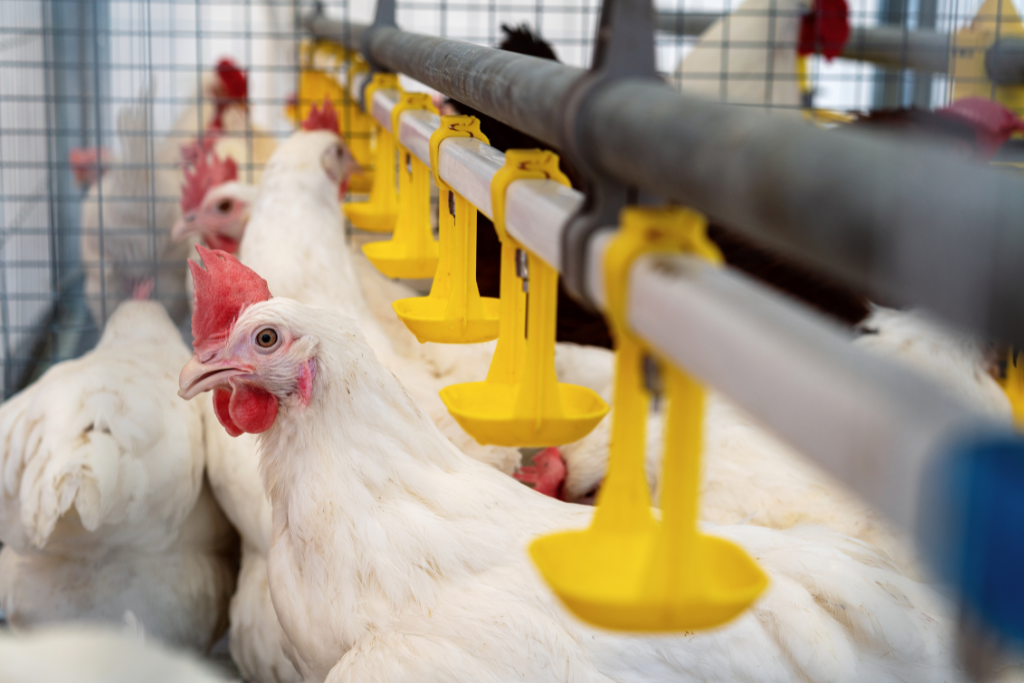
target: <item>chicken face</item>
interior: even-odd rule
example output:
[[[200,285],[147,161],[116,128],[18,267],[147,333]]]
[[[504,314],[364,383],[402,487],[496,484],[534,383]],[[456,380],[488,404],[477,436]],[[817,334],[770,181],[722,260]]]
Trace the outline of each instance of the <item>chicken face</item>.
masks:
[[[308,404],[311,397],[316,368],[314,354],[316,340],[312,336],[296,334],[276,309],[265,281],[229,254],[197,246],[206,269],[190,261],[195,287],[195,304],[193,316],[194,354],[179,376],[179,395],[188,400],[205,391],[213,391],[215,412],[230,435],[237,436],[243,432],[260,433],[270,428],[276,419],[280,401],[296,396],[303,407]]]
[[[345,194],[349,176],[353,173],[360,172],[361,168],[347,148],[338,137],[340,128],[336,111],[331,101],[325,97],[322,107],[313,105],[308,116],[301,124],[302,130],[311,133],[322,132],[331,133],[330,137],[322,136],[311,136],[311,140],[326,139],[330,141],[320,154],[321,166],[331,180],[339,189],[339,198]]]
[[[328,176],[339,188],[339,198],[345,194],[349,178],[352,174],[363,170],[345,145],[339,141],[327,147],[321,155],[321,164]]]
[[[316,344],[312,337],[295,335],[280,318],[267,310],[268,304],[257,304],[246,310],[222,343],[209,345],[197,351],[183,369],[179,379],[180,395],[187,400],[205,391],[214,391],[214,408],[220,422],[233,437],[243,432],[260,433],[270,428],[276,419],[280,402],[294,396],[305,406],[311,399],[316,362],[312,354]]]
[[[179,241],[196,233],[209,248],[234,254],[237,252],[248,221],[255,188],[235,182],[229,182],[208,190],[198,208],[183,215],[172,230],[172,239]]]

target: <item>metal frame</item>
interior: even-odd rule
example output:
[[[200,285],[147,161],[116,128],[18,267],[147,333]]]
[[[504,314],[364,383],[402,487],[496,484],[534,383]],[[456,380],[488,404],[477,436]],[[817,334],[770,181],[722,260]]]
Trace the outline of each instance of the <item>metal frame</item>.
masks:
[[[717,220],[812,263],[895,303],[922,305],[963,327],[1024,347],[1024,196],[1024,177],[951,158],[947,151],[862,132],[817,130],[802,123],[687,96],[656,82],[622,79],[596,93],[580,120],[580,141],[597,169],[633,188],[696,208]],[[390,28],[379,28],[368,45],[376,60],[547,143],[557,148],[563,101],[583,72],[557,63]],[[358,48],[363,27],[321,18],[305,21],[316,37]]]

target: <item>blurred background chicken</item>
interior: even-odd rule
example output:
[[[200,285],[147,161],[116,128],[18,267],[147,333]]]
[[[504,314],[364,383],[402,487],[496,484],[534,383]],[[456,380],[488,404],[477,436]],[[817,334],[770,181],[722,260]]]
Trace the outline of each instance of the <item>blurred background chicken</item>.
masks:
[[[89,189],[81,208],[81,256],[86,279],[85,290],[89,310],[96,325],[102,327],[119,302],[129,297],[135,286],[148,278],[154,280],[154,298],[164,304],[173,319],[178,321],[187,313],[188,307],[185,285],[187,246],[172,241],[170,231],[179,217],[179,202],[181,181],[181,148],[195,138],[196,131],[212,131],[223,136],[246,124],[246,76],[231,60],[220,60],[215,69],[203,74],[196,101],[183,108],[170,132],[161,140],[154,142],[152,102],[153,93],[145,90],[134,103],[121,108],[116,119],[121,154]],[[89,168],[88,159],[80,160],[80,166]]]
[[[805,104],[798,72],[798,59],[819,49],[829,59],[838,56],[850,33],[846,0],[747,0],[731,13],[718,20],[700,36],[693,48],[676,67],[672,81],[682,92],[732,104],[759,107],[770,114],[797,115]]]
[[[161,304],[148,301],[125,301],[114,312],[97,347],[83,357],[55,365],[35,383],[0,406],[0,541],[0,603],[10,625],[19,630],[62,621],[122,623],[127,617],[153,639],[205,653],[227,626],[227,604],[235,585],[237,537],[215,502],[204,477],[205,454],[203,414],[199,406],[182,403],[175,395],[176,368],[190,355]]]
[[[220,675],[207,664],[201,663],[192,655],[169,648],[133,633],[93,627],[63,626],[43,629],[31,634],[0,635],[0,680],[4,683],[154,683],[226,683],[229,679]]]

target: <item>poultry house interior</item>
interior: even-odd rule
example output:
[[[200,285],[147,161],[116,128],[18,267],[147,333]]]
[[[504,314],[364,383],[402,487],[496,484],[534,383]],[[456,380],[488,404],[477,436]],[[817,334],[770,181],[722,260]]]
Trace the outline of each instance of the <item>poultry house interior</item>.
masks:
[[[1024,438],[1024,310],[1024,49],[1022,0],[534,0],[522,3],[434,0],[3,0],[0,16],[0,681],[330,683],[345,681],[1024,681]]]

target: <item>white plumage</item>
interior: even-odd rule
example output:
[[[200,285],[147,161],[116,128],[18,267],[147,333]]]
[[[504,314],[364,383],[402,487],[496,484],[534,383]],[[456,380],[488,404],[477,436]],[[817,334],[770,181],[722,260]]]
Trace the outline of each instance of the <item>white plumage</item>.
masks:
[[[4,683],[142,683],[227,683],[225,679],[188,655],[122,632],[93,628],[65,627],[44,629],[30,635],[0,636],[0,680]]]
[[[456,424],[437,394],[463,367],[442,349],[430,363],[409,332],[395,328],[388,330],[397,338],[407,337],[411,342],[402,346],[412,357],[397,354],[390,339],[370,309],[357,274],[357,266],[345,242],[336,184],[327,174],[322,162],[338,143],[337,135],[322,131],[299,131],[278,148],[266,169],[240,249],[240,259],[264,272],[276,290],[320,306],[341,310],[358,319],[372,340],[376,354],[401,376],[403,382],[445,432],[472,455],[510,474],[519,463],[519,453],[516,449],[480,446]],[[267,554],[270,542],[270,507],[259,480],[255,440],[245,434],[233,440],[219,429],[208,432],[209,473],[216,497],[243,537],[243,564],[254,568],[242,575],[238,595],[232,604],[231,650],[243,674],[258,681],[295,680],[279,673],[289,668],[282,650],[264,646],[265,634],[275,632],[274,624],[262,624],[256,614],[264,614],[263,621],[277,623],[264,589],[266,579],[252,553]],[[482,349],[458,349],[465,361],[480,358],[472,367],[479,369],[489,361],[489,344]],[[203,401],[209,419],[214,419],[210,401]],[[382,285],[381,291],[393,291]],[[453,371],[445,374],[445,365]]]
[[[799,115],[801,100],[800,88],[797,78],[797,45],[802,15],[812,7],[808,0],[747,0],[731,14],[717,21],[702,34],[692,49],[678,64],[672,82],[684,93],[732,104],[755,106],[772,115]]]
[[[569,616],[540,581],[526,557],[525,546],[537,534],[587,525],[593,509],[548,499],[456,450],[383,366],[351,318],[276,297],[245,309],[222,341],[188,363],[180,380],[185,397],[232,381],[231,389],[248,384],[272,395],[278,407],[275,421],[260,437],[263,481],[273,505],[273,542],[269,559],[270,592],[303,674],[310,681],[523,680],[948,681],[961,679],[953,666],[950,621],[945,603],[926,587],[907,578],[864,543],[823,529],[776,530],[750,526],[712,527],[708,529],[746,547],[768,573],[772,587],[753,609],[721,630],[666,637],[631,636],[590,629]],[[269,351],[255,349],[256,332],[270,327],[281,341]]]
[[[115,310],[97,347],[81,358],[60,363],[0,408],[0,541],[0,604],[15,628],[66,620],[121,622],[130,611],[148,634],[170,643],[205,650],[224,629],[227,603],[234,586],[236,537],[205,484],[202,408],[181,402],[175,395],[175,374],[189,353],[163,308],[156,302],[126,301]]]

